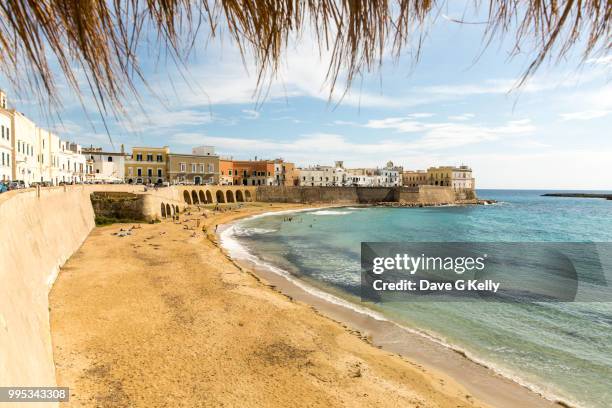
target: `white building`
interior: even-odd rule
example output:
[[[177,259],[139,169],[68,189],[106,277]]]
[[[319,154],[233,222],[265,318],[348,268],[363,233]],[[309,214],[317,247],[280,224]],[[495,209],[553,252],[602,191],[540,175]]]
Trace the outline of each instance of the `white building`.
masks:
[[[402,169],[394,166],[393,162],[389,161],[385,167],[379,171],[380,179],[380,185],[387,187],[396,187],[402,185],[401,173],[402,175]]]
[[[216,156],[214,146],[210,146],[204,145],[203,146],[199,146],[192,148],[192,155],[201,156]]]
[[[0,90],[0,180],[22,181],[28,187],[35,183],[47,182],[56,185],[62,182],[70,183],[84,181],[87,169],[85,156],[83,156],[79,145],[60,140],[57,136],[45,129],[40,128],[32,121],[23,114],[12,108],[8,108],[6,94]]]
[[[318,166],[320,165],[299,169],[299,185],[304,186],[343,186],[348,185],[347,174],[342,161],[336,161],[334,166]]]
[[[11,124],[12,120],[12,113],[7,109],[5,92],[0,91],[0,181],[11,181],[13,178],[13,157]]]
[[[110,182],[123,181],[125,178],[125,163],[129,158],[130,155],[125,153],[123,144],[120,152],[106,152],[99,148],[89,147],[91,148],[83,148],[82,151],[86,158],[89,162],[91,167],[91,175],[90,180],[96,182]]]
[[[57,171],[55,177],[54,184],[67,183],[80,183],[86,181],[87,163],[86,156],[82,154],[80,145],[62,140],[58,138],[58,149],[56,153],[57,163]]]
[[[346,170],[348,185],[363,187],[395,187],[401,185],[401,168],[395,167],[392,162],[388,162],[385,168],[362,168],[348,169]]]
[[[41,178],[39,164],[39,148],[38,150],[39,141],[37,128],[34,122],[21,113],[14,110],[12,112],[12,126],[14,133],[12,144],[14,160],[14,180],[23,181],[27,187],[34,182],[40,182]]]

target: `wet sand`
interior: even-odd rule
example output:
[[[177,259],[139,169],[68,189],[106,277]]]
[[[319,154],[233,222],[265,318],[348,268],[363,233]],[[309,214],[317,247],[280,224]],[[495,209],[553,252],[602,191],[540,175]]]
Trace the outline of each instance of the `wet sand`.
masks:
[[[127,237],[113,235],[132,225],[114,225],[95,229],[62,269],[50,294],[51,326],[58,385],[70,387],[70,401],[61,406],[106,407],[274,407],[297,406],[320,407],[340,406],[413,407],[487,407],[447,375],[371,345],[364,336],[316,312],[312,307],[283,295],[251,273],[239,267],[218,247],[214,231],[216,225],[259,212],[292,208],[297,206],[252,204],[234,212],[210,213],[205,219],[203,213],[181,214],[181,223],[166,222],[136,226]]]

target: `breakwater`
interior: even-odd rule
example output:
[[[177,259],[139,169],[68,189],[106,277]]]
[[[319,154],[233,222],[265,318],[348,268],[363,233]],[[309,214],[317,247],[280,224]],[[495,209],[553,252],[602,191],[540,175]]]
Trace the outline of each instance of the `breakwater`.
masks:
[[[601,198],[609,200],[612,200],[612,194],[587,193],[546,193],[541,196],[550,197],[554,197],[577,198]]]

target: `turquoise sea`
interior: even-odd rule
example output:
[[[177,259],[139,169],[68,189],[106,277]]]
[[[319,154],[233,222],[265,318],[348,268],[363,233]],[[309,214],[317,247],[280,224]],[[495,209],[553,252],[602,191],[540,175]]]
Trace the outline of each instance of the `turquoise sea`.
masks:
[[[264,216],[241,221],[233,229],[233,238],[251,254],[268,264],[285,271],[324,291],[329,291],[361,306],[370,307],[405,326],[425,331],[503,374],[548,396],[582,407],[612,407],[612,303],[601,302],[579,303],[423,302],[386,303],[371,305],[362,303],[359,298],[361,242],[435,242],[440,241],[503,242],[612,242],[612,201],[601,199],[542,197],[543,191],[529,191],[479,190],[478,197],[499,200],[498,204],[486,206],[414,208],[371,208],[349,207]]]

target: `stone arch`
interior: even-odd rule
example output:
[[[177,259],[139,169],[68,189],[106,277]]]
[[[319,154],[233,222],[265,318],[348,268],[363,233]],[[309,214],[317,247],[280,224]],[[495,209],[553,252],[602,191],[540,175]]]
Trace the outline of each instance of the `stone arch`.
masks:
[[[183,195],[185,203],[190,204],[192,204],[191,197],[188,191],[186,190],[184,190]]]
[[[222,190],[217,190],[216,193],[216,197],[217,203],[225,203],[225,198],[223,193]]]
[[[199,195],[199,202],[202,203],[207,203],[206,198],[203,190],[199,190],[198,197]]]
[[[170,204],[166,204],[166,213],[167,217],[171,217],[173,214],[172,215],[172,210]]]
[[[249,190],[245,190],[245,195],[246,201],[252,201],[252,199],[251,192]]]
[[[199,203],[198,196],[197,192],[194,190],[193,189],[191,193],[192,199],[193,204],[197,204]]]
[[[178,215],[180,211],[178,205],[175,205],[174,208],[174,212],[175,216],[177,213]]]
[[[209,203],[214,203],[212,194],[210,190],[206,190],[206,202]]]
[[[227,190],[226,192],[227,202],[235,202],[234,195],[232,190]]]
[[[166,205],[163,203],[161,203],[161,217],[164,218],[165,218],[167,213],[166,210]]]
[[[244,200],[244,196],[241,190],[236,190],[236,192],[235,197],[237,202],[243,202]]]

